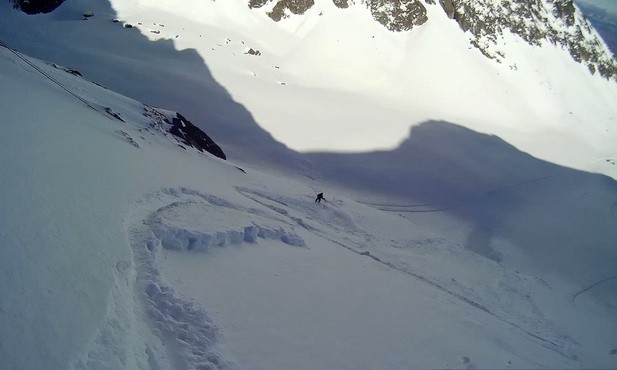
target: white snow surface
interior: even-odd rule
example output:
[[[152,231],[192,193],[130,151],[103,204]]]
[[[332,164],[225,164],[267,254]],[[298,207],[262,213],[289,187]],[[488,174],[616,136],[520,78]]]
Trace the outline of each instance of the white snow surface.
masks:
[[[171,14],[182,20],[182,29],[170,30],[168,25],[157,35],[141,31],[151,39],[170,37],[178,49],[195,49],[204,60],[216,80],[250,111],[259,125],[290,148],[302,151],[335,151],[354,152],[394,148],[405,139],[410,127],[429,120],[444,120],[486,133],[496,134],[525,151],[556,163],[597,171],[592,162],[598,159],[616,156],[614,144],[617,140],[617,84],[591,74],[584,65],[575,62],[567,51],[547,43],[541,48],[533,47],[508,32],[499,46],[507,58],[502,64],[488,59],[469,44],[468,38],[438,5],[426,5],[429,21],[411,32],[392,33],[372,19],[364,4],[358,2],[347,9],[339,9],[330,1],[318,1],[304,16],[285,19],[278,24],[268,20],[263,10],[251,10],[242,1],[212,2],[188,1],[183,3],[146,1],[130,2],[118,0],[111,2],[119,15],[131,22],[152,21]],[[263,55],[254,57],[241,54],[247,46],[260,50]],[[571,149],[565,153],[562,149],[565,145]]]
[[[617,83],[592,75],[584,65],[575,62],[567,51],[550,44],[535,48],[507,32],[497,46],[507,56],[501,64],[489,59],[469,44],[469,34],[462,33],[455,21],[449,20],[439,4],[426,4],[429,22],[407,33],[392,33],[372,19],[364,4],[354,3],[347,9],[339,9],[328,0],[319,0],[304,16],[294,16],[277,23],[268,18],[264,9],[251,9],[242,0],[216,1],[136,1],[116,0],[94,3],[84,0],[72,0],[49,15],[30,17],[11,10],[9,3],[3,5],[1,32],[4,41],[34,56],[79,69],[88,78],[118,92],[156,106],[165,106],[191,117],[226,149],[231,157],[257,165],[290,155],[277,141],[294,150],[353,152],[393,149],[404,141],[410,128],[430,120],[441,120],[498,136],[526,152],[551,162],[617,177],[615,166],[599,165],[602,160],[616,157],[617,123]],[[302,166],[298,158],[277,165]],[[80,14],[91,11],[95,15],[84,22]],[[259,57],[247,54],[249,48],[260,52]],[[121,28],[128,23],[134,28]]]
[[[345,12],[322,0],[306,16],[276,24],[239,2],[112,1],[112,5],[72,0],[50,15],[26,17],[0,2],[0,40],[46,61],[27,58],[44,73],[85,101],[80,101],[5,48],[0,51],[0,369],[246,369],[559,368],[615,368],[617,364],[617,185],[615,181],[615,85],[589,73],[556,48],[533,49],[512,40],[518,70],[492,63],[465,45],[464,36],[431,5],[430,23],[409,34],[390,34],[357,6]],[[168,115],[178,111],[200,125],[230,155],[228,162],[183,146],[152,122],[152,109]],[[325,149],[305,157],[277,143],[263,128],[292,149]],[[86,79],[69,74],[53,62],[79,69]],[[384,151],[340,154],[331,151],[379,149]],[[314,203],[314,194],[324,190],[327,202]],[[114,18],[133,24],[139,29],[124,29]],[[260,57],[243,54],[247,48],[260,49]],[[296,176],[280,176],[281,169],[294,169]],[[94,11],[93,19],[80,20],[83,11]],[[610,174],[613,178],[571,168]]]
[[[143,105],[34,59],[32,63],[87,101],[95,110],[68,94],[4,48],[0,57],[3,92],[1,105],[4,134],[0,143],[2,178],[0,319],[2,328],[0,354],[2,368],[37,368],[116,369],[247,368],[260,369],[457,367],[461,368],[612,367],[616,327],[614,281],[571,281],[540,267],[527,274],[482,256],[400,216],[368,207],[343,196],[327,197],[326,203],[313,202],[314,187],[245,168],[246,175],[232,164],[178,145],[172,137],[151,127]],[[103,112],[105,107],[122,116],[124,123]]]

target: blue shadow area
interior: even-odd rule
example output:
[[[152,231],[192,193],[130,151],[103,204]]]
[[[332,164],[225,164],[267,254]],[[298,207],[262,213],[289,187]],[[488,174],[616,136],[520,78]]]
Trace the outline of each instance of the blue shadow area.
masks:
[[[76,69],[87,79],[149,105],[179,112],[200,128],[222,147],[230,160],[244,162],[256,167],[273,164],[281,170],[311,173],[310,164],[298,154],[277,141],[257,124],[250,112],[242,105],[233,100],[228,91],[215,80],[202,57],[193,49],[177,50],[172,39],[149,40],[135,28],[126,28],[108,1],[71,0],[64,3],[52,13],[29,16],[13,9],[9,2],[0,4],[0,38],[10,46],[31,56]],[[85,19],[83,13],[93,13],[92,17]]]
[[[507,240],[538,263],[540,269],[557,271],[580,281],[591,281],[614,274],[617,263],[617,219],[613,211],[617,198],[617,182],[609,177],[568,168],[541,160],[519,150],[496,136],[482,134],[455,124],[441,121],[430,121],[412,128],[409,137],[395,150],[351,154],[329,153],[311,153],[306,155],[327,181],[341,187],[355,190],[357,199],[383,210],[415,217],[437,213],[453,215],[469,225],[470,231],[464,243],[466,248],[496,261],[502,261],[503,255],[494,249],[494,239]]]

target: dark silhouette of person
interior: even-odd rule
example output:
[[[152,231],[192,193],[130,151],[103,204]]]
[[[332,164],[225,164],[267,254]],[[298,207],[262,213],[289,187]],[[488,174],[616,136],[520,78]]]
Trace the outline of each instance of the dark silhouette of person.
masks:
[[[325,199],[323,195],[323,191],[322,193],[317,194],[317,197],[315,201],[316,203],[320,203],[322,199],[323,200],[325,201]]]

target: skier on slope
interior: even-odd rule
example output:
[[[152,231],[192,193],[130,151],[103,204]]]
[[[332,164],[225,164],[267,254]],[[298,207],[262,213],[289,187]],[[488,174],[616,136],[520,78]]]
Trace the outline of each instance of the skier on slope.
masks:
[[[320,203],[322,199],[323,200],[325,201],[325,199],[323,195],[323,191],[322,193],[317,194],[317,197],[315,201],[316,203]]]

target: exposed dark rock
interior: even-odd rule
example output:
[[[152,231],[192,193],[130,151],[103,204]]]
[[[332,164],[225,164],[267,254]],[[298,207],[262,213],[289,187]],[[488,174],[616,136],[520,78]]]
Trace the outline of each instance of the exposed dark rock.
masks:
[[[206,134],[202,130],[195,126],[187,119],[178,112],[177,115],[171,122],[172,127],[169,130],[170,133],[177,137],[180,141],[186,145],[197,149],[203,152],[207,152],[219,158],[226,159],[226,156],[220,147]]]
[[[602,8],[586,3],[577,3],[578,8],[582,11],[584,15],[590,22],[601,36],[604,41],[612,52],[614,56],[617,56],[617,14],[609,12]]]
[[[575,14],[576,10],[572,0],[555,0],[553,7],[553,14],[558,18],[562,19],[567,26],[570,27],[574,25],[575,21]]]
[[[120,114],[114,111],[110,108],[109,107],[105,107],[105,112],[116,119],[124,123],[125,123],[125,121],[120,115]]]
[[[66,72],[75,76],[83,78],[82,74],[78,71],[74,69],[69,68],[60,66],[54,63],[52,65],[54,68],[62,70]]]
[[[568,50],[575,61],[585,64],[592,73],[599,72],[604,78],[617,78],[617,62],[613,57],[601,44],[588,21],[579,13],[571,0],[504,0],[500,1],[478,0],[440,0],[440,4],[447,16],[457,22],[462,30],[472,34],[471,44],[489,58],[494,59],[500,62],[505,59],[505,53],[498,48],[498,42],[506,31],[510,31],[524,40],[531,45],[540,46],[546,41],[561,46]]]
[[[32,15],[42,13],[50,13],[62,4],[66,0],[11,0],[15,9],[18,9],[27,14]]]
[[[505,52],[498,46],[505,32],[511,32],[524,40],[531,45],[539,46],[547,42],[561,46],[568,50],[574,60],[587,66],[591,73],[598,73],[604,77],[617,79],[617,62],[609,51],[605,49],[588,22],[570,0],[438,0],[441,6],[449,18],[455,20],[463,31],[472,33],[471,44],[487,57],[500,63],[506,60]],[[421,0],[358,0],[354,2],[364,4],[370,11],[374,19],[391,31],[402,32],[423,24],[427,21],[427,11]],[[303,14],[314,5],[314,0],[249,0],[248,4],[250,8],[259,8],[274,3],[274,7],[268,14],[273,20],[278,21],[293,14]],[[348,8],[353,2],[348,0],[331,0],[338,8]],[[435,0],[423,0],[428,4],[435,4]]]
[[[422,3],[418,0],[367,0],[367,3],[374,18],[380,23],[390,30],[399,32],[411,30],[414,26],[424,24],[428,19],[426,13],[426,9]]]
[[[251,48],[249,50],[244,53],[247,54],[255,56],[260,56],[261,54],[262,53],[258,50],[255,50]]]
[[[283,19],[288,17],[287,10],[293,14],[298,15],[303,14],[314,5],[314,0],[249,0],[249,4],[248,4],[250,8],[259,8],[264,6],[269,2],[276,2],[275,6],[271,11],[267,13],[270,18],[277,22]]]
[[[276,21],[280,21],[282,19],[287,17],[285,11],[287,10],[296,15],[303,14],[314,5],[314,0],[279,0],[271,12],[267,13],[269,17]]]
[[[170,120],[167,115],[160,112],[156,109],[150,106],[144,105],[144,109],[143,116],[148,118],[151,122],[149,128],[145,129],[146,131],[153,130],[172,134],[176,140],[183,144],[194,148],[202,152],[207,152],[222,159],[226,159],[226,156],[222,150],[210,137],[179,113]],[[186,149],[184,146],[179,144],[180,147]]]
[[[440,3],[443,9],[447,15],[450,19],[454,19],[455,11],[453,0],[440,0]]]
[[[248,4],[250,8],[259,8],[265,5],[268,1],[269,0],[249,0],[249,4]]]
[[[427,22],[426,9],[420,0],[359,0],[369,8],[375,20],[376,20],[390,30],[395,31],[406,31],[411,29],[415,26]],[[279,21],[289,16],[289,12],[296,15],[303,14],[314,5],[314,0],[249,0],[249,8],[261,8],[269,2],[277,2],[271,12],[267,15],[275,21]],[[350,0],[333,0],[334,5],[340,8],[348,8],[350,4]],[[428,0],[429,3],[434,3],[433,0]]]

